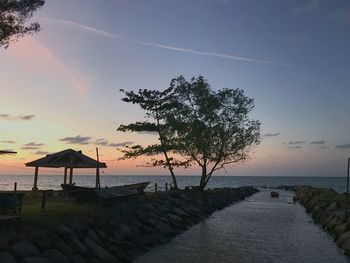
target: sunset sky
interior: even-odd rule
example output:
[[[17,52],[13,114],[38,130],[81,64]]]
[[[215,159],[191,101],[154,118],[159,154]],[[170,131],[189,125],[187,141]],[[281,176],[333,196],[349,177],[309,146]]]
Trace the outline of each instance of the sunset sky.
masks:
[[[116,175],[140,175],[167,174],[167,170],[160,168],[141,168],[136,166],[142,164],[142,159],[131,161],[118,161],[117,146],[133,143],[147,144],[156,141],[156,136],[144,134],[123,134],[115,131],[119,125],[143,119],[143,114],[137,106],[122,102],[119,89],[136,90],[140,88],[163,89],[168,87],[171,79],[182,74],[187,78],[201,74],[207,79],[214,89],[227,87],[244,89],[247,95],[254,98],[256,107],[252,116],[262,122],[262,142],[252,152],[249,161],[226,170],[228,175],[280,176],[345,176],[347,160],[350,150],[350,2],[345,0],[265,1],[263,5],[260,0],[61,0],[48,0],[43,8],[36,13],[32,20],[40,22],[43,29],[38,35],[21,39],[6,49],[0,49],[0,149],[11,149],[17,151],[17,155],[0,157],[0,174],[21,174],[32,173],[32,169],[24,168],[24,163],[66,148],[81,149],[85,154],[95,157],[95,146],[99,147],[102,161],[108,164],[105,174]],[[178,170],[178,174],[196,174],[199,170],[192,168],[188,170]]]

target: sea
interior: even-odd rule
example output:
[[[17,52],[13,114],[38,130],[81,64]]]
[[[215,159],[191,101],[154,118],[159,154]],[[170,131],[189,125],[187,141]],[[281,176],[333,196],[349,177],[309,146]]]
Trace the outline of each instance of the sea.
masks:
[[[346,191],[346,177],[306,177],[264,176],[232,176],[227,175],[223,176],[213,176],[210,180],[207,186],[208,188],[229,187],[252,186],[261,188],[270,187],[274,187],[282,185],[308,185],[318,187],[331,188],[341,193]],[[101,186],[104,187],[116,186],[141,182],[151,182],[145,191],[154,191],[156,183],[158,190],[165,190],[167,184],[169,185],[172,180],[170,176],[150,176],[145,175],[141,176],[101,175]],[[13,190],[15,181],[17,183],[17,190],[31,190],[33,186],[33,175],[26,175],[0,175],[0,190]],[[63,175],[43,175],[39,174],[38,181],[38,188],[41,190],[60,190],[63,182]],[[178,184],[181,189],[187,186],[198,186],[200,181],[200,176],[187,176],[183,175],[177,177]],[[77,185],[91,187],[95,186],[95,175],[74,175],[73,181]]]

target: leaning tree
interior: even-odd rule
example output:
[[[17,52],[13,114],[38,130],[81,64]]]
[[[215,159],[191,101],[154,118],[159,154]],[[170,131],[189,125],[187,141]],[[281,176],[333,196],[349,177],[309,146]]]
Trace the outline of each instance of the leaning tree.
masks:
[[[119,149],[124,155],[119,159],[125,159],[136,158],[144,155],[152,157],[151,162],[146,163],[144,166],[149,166],[154,167],[161,166],[168,169],[172,177],[174,189],[178,189],[176,177],[174,171],[174,167],[182,166],[186,166],[186,162],[175,158],[171,153],[175,151],[176,145],[174,139],[175,134],[174,134],[173,130],[166,121],[166,117],[174,106],[173,90],[171,87],[163,91],[142,89],[141,88],[138,92],[119,90],[126,95],[121,99],[125,102],[139,105],[139,106],[145,113],[146,120],[141,122],[136,122],[126,125],[120,125],[117,131],[126,132],[144,132],[158,134],[158,143],[147,145],[146,146],[140,145],[125,146],[124,148]]]
[[[36,22],[28,24],[26,23],[32,16],[34,12],[41,8],[44,4],[46,0],[0,0],[0,47],[7,48],[12,40],[14,41],[21,37],[28,34],[32,34],[40,31],[40,25]]]
[[[197,164],[201,169],[201,176],[199,188],[204,189],[212,175],[215,171],[226,168],[225,166],[245,160],[251,147],[259,143],[260,139],[260,122],[249,117],[249,113],[254,109],[254,100],[246,96],[243,90],[239,89],[224,89],[215,91],[201,75],[188,81],[182,76],[171,81],[171,87],[174,91],[174,95],[172,98],[175,106],[167,114],[167,125],[173,129],[172,131],[176,136],[176,152],[191,162]]]

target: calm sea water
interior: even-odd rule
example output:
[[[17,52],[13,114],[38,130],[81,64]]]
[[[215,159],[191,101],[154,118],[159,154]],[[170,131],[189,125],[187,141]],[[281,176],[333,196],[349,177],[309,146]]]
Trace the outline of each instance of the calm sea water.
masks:
[[[239,176],[213,176],[209,182],[208,187],[228,187],[251,186],[263,187],[264,186],[272,187],[282,185],[309,185],[319,187],[333,188],[335,190],[339,192],[346,192],[346,178],[340,177],[261,177]],[[105,176],[101,175],[101,186],[114,186],[139,182],[147,181],[151,182],[150,186],[147,190],[152,191],[154,188],[154,184],[157,183],[160,189],[164,188],[166,182],[171,183],[171,176],[110,176],[112,175]],[[23,175],[17,176],[11,175],[0,175],[0,190],[12,190],[15,182],[17,182],[17,188],[20,190],[30,190],[33,185],[33,175]],[[63,175],[40,175],[39,173],[38,184],[39,189],[53,189],[57,190],[62,188],[60,186],[63,182]],[[199,184],[200,178],[199,176],[178,176],[178,183],[181,188],[188,186],[194,186]],[[75,175],[73,180],[77,185],[84,186],[94,186],[95,182],[95,176],[83,175]]]

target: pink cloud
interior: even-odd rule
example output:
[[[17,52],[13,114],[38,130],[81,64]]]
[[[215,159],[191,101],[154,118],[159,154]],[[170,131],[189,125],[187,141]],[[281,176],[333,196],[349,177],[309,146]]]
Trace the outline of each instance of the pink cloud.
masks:
[[[17,42],[12,44],[8,49],[8,53],[20,63],[26,67],[33,71],[37,71],[46,74],[59,74],[59,77],[64,79],[69,82],[71,87],[76,90],[80,95],[85,94],[89,87],[89,82],[87,77],[85,76],[75,68],[74,69],[66,64],[56,55],[47,47],[31,37],[26,37]]]

